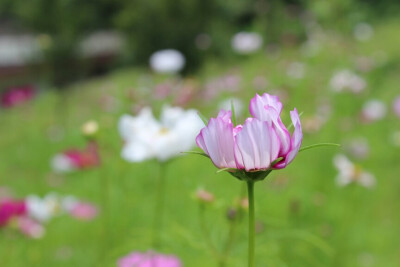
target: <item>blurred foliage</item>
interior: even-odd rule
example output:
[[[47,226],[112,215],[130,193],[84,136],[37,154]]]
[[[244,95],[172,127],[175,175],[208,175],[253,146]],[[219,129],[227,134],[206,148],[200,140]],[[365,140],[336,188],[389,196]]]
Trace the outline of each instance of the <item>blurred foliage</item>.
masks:
[[[184,54],[188,62],[186,72],[191,72],[197,69],[206,58],[218,56],[226,58],[232,56],[232,51],[228,47],[233,34],[241,30],[257,31],[261,33],[267,43],[281,42],[291,45],[305,39],[305,18],[310,16],[330,26],[348,30],[357,22],[387,14],[397,14],[400,4],[395,0],[374,1],[348,0],[252,0],[248,1],[234,0],[229,1],[195,0],[156,0],[152,1],[140,0],[89,0],[85,1],[71,0],[0,0],[0,18],[8,18],[18,22],[25,29],[40,34],[48,34],[53,39],[53,44],[45,54],[50,67],[53,71],[53,80],[62,83],[85,72],[81,64],[70,63],[77,60],[75,51],[78,41],[90,32],[101,29],[115,29],[124,33],[128,42],[125,52],[120,60],[120,64],[147,63],[150,54],[159,49],[172,48],[179,50]],[[197,48],[195,42],[197,36],[205,32],[212,40],[211,47],[206,51]],[[70,75],[65,74],[66,67],[71,71]],[[62,66],[61,71],[56,71]]]

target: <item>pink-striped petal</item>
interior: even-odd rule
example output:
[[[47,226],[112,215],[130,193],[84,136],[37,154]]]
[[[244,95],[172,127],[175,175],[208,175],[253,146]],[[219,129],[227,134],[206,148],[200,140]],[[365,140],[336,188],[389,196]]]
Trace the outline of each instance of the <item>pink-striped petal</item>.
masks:
[[[246,120],[241,131],[237,133],[235,139],[236,143],[235,148],[235,155],[237,166],[241,169],[245,169],[246,171],[268,169],[273,161],[278,157],[280,142],[278,137],[275,131],[269,123],[265,121],[261,121],[257,119],[250,118]]]
[[[293,160],[296,156],[301,146],[302,141],[303,137],[300,119],[296,107],[294,110],[290,112],[291,118],[295,129],[291,139],[291,144],[289,152],[284,156],[284,160],[280,161],[278,164],[274,165],[274,168],[279,169],[284,168],[293,161]]]
[[[209,156],[216,167],[221,168],[236,168],[234,153],[234,144],[233,129],[233,125],[230,121],[230,113],[216,118],[211,118],[207,126],[201,130],[200,134],[197,136],[196,141],[197,145]]]
[[[261,96],[257,94],[256,95],[255,97],[251,99],[249,109],[252,116],[262,121],[266,121],[270,120],[270,114],[265,109],[266,106],[274,108],[277,112],[278,116],[279,116],[282,110],[283,106],[281,102],[279,101],[279,97],[277,96],[270,95],[266,93],[265,93]]]

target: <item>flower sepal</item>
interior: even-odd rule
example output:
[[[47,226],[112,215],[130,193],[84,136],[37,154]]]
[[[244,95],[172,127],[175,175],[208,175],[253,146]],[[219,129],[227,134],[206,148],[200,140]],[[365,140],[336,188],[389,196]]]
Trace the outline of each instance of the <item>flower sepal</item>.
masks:
[[[259,171],[250,171],[250,172],[242,170],[228,171],[231,175],[238,179],[242,181],[251,182],[261,181],[265,179],[269,174],[272,170],[273,169],[267,169],[269,170]]]

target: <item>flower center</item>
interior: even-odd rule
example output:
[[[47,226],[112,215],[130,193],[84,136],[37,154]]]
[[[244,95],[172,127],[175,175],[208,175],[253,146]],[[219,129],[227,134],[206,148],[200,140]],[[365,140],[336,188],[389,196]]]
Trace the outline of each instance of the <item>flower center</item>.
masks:
[[[168,128],[164,127],[163,127],[159,130],[159,134],[164,135],[168,134],[170,131]]]

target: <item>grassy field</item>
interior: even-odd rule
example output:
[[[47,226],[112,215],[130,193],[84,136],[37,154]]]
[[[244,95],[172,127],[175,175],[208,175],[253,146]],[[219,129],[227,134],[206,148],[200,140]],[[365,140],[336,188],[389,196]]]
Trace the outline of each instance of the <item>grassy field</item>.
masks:
[[[230,62],[221,62],[210,59],[207,65],[196,75],[185,80],[201,87],[208,81],[222,75],[231,74],[240,76],[239,91],[222,91],[216,98],[205,101],[197,98],[187,104],[209,117],[217,115],[219,101],[234,96],[243,100],[246,117],[248,101],[257,93],[280,91],[284,105],[284,122],[289,123],[288,111],[294,107],[303,112],[302,120],[310,119],[316,114],[321,103],[328,103],[332,110],[329,118],[318,131],[304,134],[303,145],[325,142],[345,143],[354,138],[365,137],[368,141],[370,153],[364,160],[349,158],[376,176],[376,187],[368,189],[355,184],[340,188],[335,182],[337,172],[332,163],[334,155],[347,152],[346,148],[322,148],[301,152],[293,163],[286,169],[274,172],[264,181],[256,184],[256,218],[262,226],[256,237],[257,246],[256,257],[258,266],[400,266],[400,179],[400,147],[394,147],[390,140],[391,133],[400,130],[400,122],[391,109],[393,98],[400,93],[400,21],[389,21],[374,26],[375,33],[370,41],[358,42],[351,36],[328,31],[319,39],[320,49],[316,55],[309,57],[303,55],[298,47],[281,47],[279,52],[261,52],[257,55],[235,59]],[[155,99],[150,91],[157,84],[168,79],[141,69],[124,69],[101,78],[76,83],[65,93],[43,92],[31,103],[0,113],[0,185],[10,187],[20,199],[30,194],[46,195],[49,191],[73,195],[96,204],[101,208],[100,215],[91,222],[80,222],[65,216],[56,217],[46,225],[46,235],[37,241],[5,230],[0,230],[0,266],[114,266],[118,258],[132,251],[145,251],[151,249],[151,238],[156,181],[160,165],[155,161],[133,164],[125,162],[120,156],[122,142],[116,127],[120,115],[131,112],[133,103],[151,104],[158,111],[164,101]],[[216,168],[205,158],[188,154],[167,163],[166,214],[161,237],[163,245],[158,251],[177,255],[189,267],[217,266],[200,231],[198,204],[191,195],[200,186],[214,193],[217,200],[206,209],[207,226],[217,247],[222,247],[228,231],[227,210],[240,195],[243,185],[226,173],[215,174]],[[100,167],[64,175],[53,174],[49,162],[54,154],[70,147],[83,147],[85,141],[80,134],[80,126],[89,119],[98,120],[101,130],[98,138],[102,163]],[[335,93],[330,89],[329,82],[334,72],[342,69],[351,69],[366,80],[367,88],[358,95],[347,92]],[[228,266],[245,267],[247,255],[247,219],[238,222],[236,240],[232,247]],[[367,124],[360,122],[360,111],[366,101],[373,98],[380,99],[388,105],[388,114],[381,120]],[[287,76],[287,68],[293,62],[302,62],[305,77],[298,79]],[[375,66],[367,72],[358,71],[356,61],[362,56],[374,61]],[[253,79],[258,76],[265,77],[269,83],[259,91],[254,90]],[[104,110],[104,98],[112,98],[116,106],[110,111]]]

